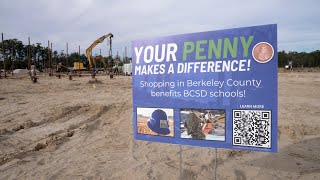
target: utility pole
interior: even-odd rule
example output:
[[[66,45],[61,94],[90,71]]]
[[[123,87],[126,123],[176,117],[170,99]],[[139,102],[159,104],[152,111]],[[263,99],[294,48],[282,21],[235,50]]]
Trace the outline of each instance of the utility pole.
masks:
[[[29,73],[30,71],[30,76],[33,83],[36,83],[37,82],[36,71],[36,61],[35,63],[36,59],[36,56],[34,48],[35,48],[33,45],[32,50],[32,51],[31,53],[31,48],[30,45],[29,46],[29,51],[28,55],[29,53],[29,59],[28,57],[29,61],[30,70]],[[31,54],[32,52],[32,56],[34,65],[33,66],[33,70],[31,73],[31,65],[30,58]],[[29,44],[30,44],[30,37],[29,39]]]
[[[2,32],[2,55],[3,61],[4,71],[4,75],[6,79],[6,70],[5,57],[4,42],[4,36]],[[0,75],[1,73],[1,68],[0,70]]]
[[[50,43],[51,45],[51,49],[50,58],[50,62],[51,66],[50,67],[50,71],[51,75],[53,75],[51,65],[52,67],[52,53],[53,55],[52,43]]]
[[[31,68],[30,55],[31,48],[30,47],[30,37],[28,37],[28,56],[27,54],[28,58],[28,69],[30,72],[31,74]]]
[[[12,45],[11,58],[11,64],[12,75],[13,77],[13,72],[14,68],[13,70],[14,66],[13,61],[13,56],[14,44],[12,40]]]
[[[33,71],[32,75],[33,77],[36,73],[35,69],[36,70],[35,66],[36,68],[35,61],[35,54],[34,45],[32,48],[32,57],[34,66],[33,67]]]
[[[100,58],[101,58],[99,65],[99,71],[100,71],[102,64],[101,66],[102,63],[101,62],[104,61],[102,56],[101,55],[101,49],[99,49],[100,51]]]
[[[50,48],[49,44],[50,44],[48,39],[48,62],[49,72],[49,76],[51,76],[50,71]]]
[[[67,76],[68,74],[69,70],[68,66],[69,68],[68,63],[68,42],[66,45],[66,53],[67,53],[66,58],[66,62],[67,72]]]
[[[79,70],[78,68],[79,71],[79,75],[80,73],[80,61],[81,63],[80,58],[80,44],[79,46],[79,66],[78,64]]]
[[[113,66],[112,50],[112,38],[111,37],[113,36],[110,36],[109,44],[110,44],[109,52],[109,56],[111,59],[111,70]]]
[[[57,57],[54,53],[53,49],[52,45],[53,46],[51,42],[51,50],[53,51],[51,51],[54,64],[54,66],[52,67],[54,67],[52,71],[52,76],[53,74],[57,69]]]
[[[126,63],[128,63],[127,60],[127,50],[125,45],[125,59]]]

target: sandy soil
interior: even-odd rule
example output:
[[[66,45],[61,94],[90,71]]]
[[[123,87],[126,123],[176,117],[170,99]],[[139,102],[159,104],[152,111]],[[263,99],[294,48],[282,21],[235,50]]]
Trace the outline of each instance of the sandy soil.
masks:
[[[166,144],[133,140],[132,125],[132,104],[131,77],[96,77],[100,81],[88,83],[92,77],[74,77],[72,81],[65,77],[61,79],[40,75],[37,83],[33,84],[29,78],[23,77],[17,77],[0,80],[0,179],[179,179],[179,146]],[[183,179],[214,179],[215,170],[214,165],[217,159],[217,179],[320,179],[320,72],[292,72],[290,73],[279,73],[279,152],[275,154],[271,153],[240,151],[218,149],[218,158],[216,159],[214,149],[191,147],[184,146],[182,155],[183,159]]]

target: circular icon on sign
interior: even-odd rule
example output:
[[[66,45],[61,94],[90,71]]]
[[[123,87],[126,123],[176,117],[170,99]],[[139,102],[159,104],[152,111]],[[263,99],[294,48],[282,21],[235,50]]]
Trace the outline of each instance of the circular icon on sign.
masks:
[[[253,49],[252,51],[252,55],[255,60],[260,63],[266,63],[270,61],[273,58],[274,54],[274,50],[272,45],[266,42],[261,42],[257,44],[256,44]]]

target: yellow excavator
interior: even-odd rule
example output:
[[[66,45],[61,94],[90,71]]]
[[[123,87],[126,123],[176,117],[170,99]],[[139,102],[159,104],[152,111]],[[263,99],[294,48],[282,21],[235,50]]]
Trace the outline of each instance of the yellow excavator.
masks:
[[[109,37],[110,39],[110,51],[111,49],[111,38],[113,38],[113,34],[112,33],[108,33],[110,34],[107,34],[99,38],[92,43],[86,50],[86,54],[89,64],[89,68],[92,69],[93,67],[93,63],[95,66],[95,62],[98,61],[102,62],[104,66],[104,68],[106,68],[106,64],[103,57],[102,56],[92,57],[92,61],[91,58],[91,53],[93,48],[98,44],[103,42],[104,40],[105,39]]]
[[[99,61],[103,63],[103,68],[106,68],[107,65],[106,64],[104,57],[100,55],[94,57],[92,57],[92,61],[93,61],[95,67],[96,67],[95,63],[96,65],[96,61]]]

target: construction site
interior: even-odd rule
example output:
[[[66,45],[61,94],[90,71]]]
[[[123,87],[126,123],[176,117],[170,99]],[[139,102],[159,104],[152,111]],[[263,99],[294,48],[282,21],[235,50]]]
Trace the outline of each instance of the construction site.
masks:
[[[320,1],[311,0],[271,1],[217,1],[207,0],[199,1],[141,0],[137,1],[101,0],[56,0],[52,1],[30,0],[1,0],[0,6],[0,180],[187,180],[320,180]],[[251,143],[253,137],[256,141]]]
[[[0,79],[0,179],[129,179],[179,179],[179,146],[167,144],[134,140],[132,134],[132,81],[130,76],[118,76],[112,79],[108,75],[98,76],[98,82],[92,81],[92,76],[76,76],[71,80],[65,75],[60,78],[43,73],[37,73],[38,83],[32,83],[29,75],[21,74]],[[235,179],[243,177],[250,179],[257,177],[264,179],[317,179],[320,175],[320,127],[318,122],[319,118],[320,100],[319,92],[320,86],[320,76],[319,71],[296,71],[288,72],[284,71],[279,73],[279,152],[275,154],[256,152],[218,149],[218,165],[217,173],[219,179]],[[182,155],[184,162],[182,166],[185,179],[211,179],[214,168],[214,149],[184,146]]]
[[[68,43],[66,43],[66,54],[64,54],[62,49],[60,56],[54,50],[49,40],[46,48],[39,46],[40,43],[30,45],[30,36],[28,39],[28,45],[25,45],[23,49],[18,49],[19,45],[24,45],[20,43],[22,42],[15,39],[4,40],[4,35],[2,32],[2,47],[1,45],[2,52],[0,78],[9,76],[13,77],[16,74],[28,74],[33,82],[37,83],[37,76],[40,72],[50,76],[55,76],[59,78],[63,76],[68,76],[71,81],[73,76],[90,76],[93,78],[100,75],[109,75],[111,79],[115,75],[125,75],[132,76],[132,69],[131,58],[127,58],[127,53],[126,46],[122,60],[118,54],[113,58],[112,51],[112,43],[113,33],[108,33],[93,41],[91,45],[86,48],[85,57],[81,57],[80,46],[78,53],[71,53],[72,57],[70,59],[68,49]],[[107,40],[106,46],[108,46],[108,56],[104,58],[101,54],[101,48],[100,51],[100,55],[92,56],[92,50],[99,44],[103,43],[106,38]],[[23,67],[23,69],[16,68],[16,66]],[[21,56],[21,51],[23,51],[23,56]],[[23,66],[22,62],[27,62]]]
[[[19,54],[12,43],[13,39],[5,41],[2,33],[0,88],[0,179],[187,179],[214,179],[213,173],[216,172],[217,179],[288,179],[315,180],[320,178],[320,126],[319,122],[320,112],[320,69],[316,61],[310,61],[310,67],[306,67],[295,58],[289,64],[282,64],[278,71],[278,153],[273,153],[193,147],[134,140],[133,134],[132,83],[132,58],[128,57],[126,46],[122,57],[113,54],[113,42],[116,35],[109,33],[92,41],[86,48],[85,55],[80,52],[69,53],[69,46],[67,42],[61,56],[56,56],[51,42],[40,51],[36,50],[37,45],[29,43],[25,46],[23,64],[18,60]],[[219,141],[226,141],[226,111],[219,109],[180,109],[180,127],[174,127],[173,109],[166,122],[168,132],[162,133],[149,128],[150,115],[142,112],[149,112],[148,108],[142,108],[140,113],[138,109],[138,133],[144,135],[174,137],[175,133],[180,132],[180,138],[214,142]],[[92,55],[92,50],[102,43],[108,53],[107,58],[100,54]],[[146,83],[144,85],[152,88],[159,85]],[[165,86],[172,86],[163,82]],[[157,107],[151,110],[158,111]]]
[[[109,33],[93,41],[86,50],[86,59],[80,60],[80,46],[78,54],[78,60],[69,58],[68,43],[66,45],[65,61],[59,62],[53,55],[52,45],[48,40],[48,46],[46,50],[47,58],[38,60],[35,54],[34,46],[28,45],[26,49],[26,57],[27,67],[19,69],[12,68],[17,65],[13,55],[14,49],[6,52],[2,43],[3,54],[7,53],[9,58],[2,58],[2,69],[0,83],[0,179],[180,179],[212,179],[212,173],[215,169],[213,164],[218,163],[217,175],[219,179],[288,179],[318,179],[320,175],[320,127],[318,122],[320,114],[320,72],[319,68],[301,68],[279,69],[279,123],[278,127],[279,153],[275,154],[270,154],[246,151],[228,150],[218,149],[218,158],[214,157],[214,149],[183,146],[182,178],[179,173],[179,146],[152,142],[137,141],[133,139],[132,114],[132,68],[131,59],[125,54],[121,62],[117,56],[112,57],[112,42],[113,34]],[[181,109],[181,138],[225,141],[225,112],[217,110],[205,110]],[[105,40],[108,48],[109,57],[97,56],[92,56],[92,49]],[[156,135],[146,126],[148,117],[141,115],[138,123],[140,123],[138,133]],[[196,116],[199,122],[192,122],[187,118],[190,114]],[[168,125],[171,130],[175,129],[171,118]],[[210,119],[205,121],[206,114],[213,115]],[[191,133],[193,127],[197,128],[201,125],[199,130],[195,130]],[[167,136],[173,136],[173,130]]]

